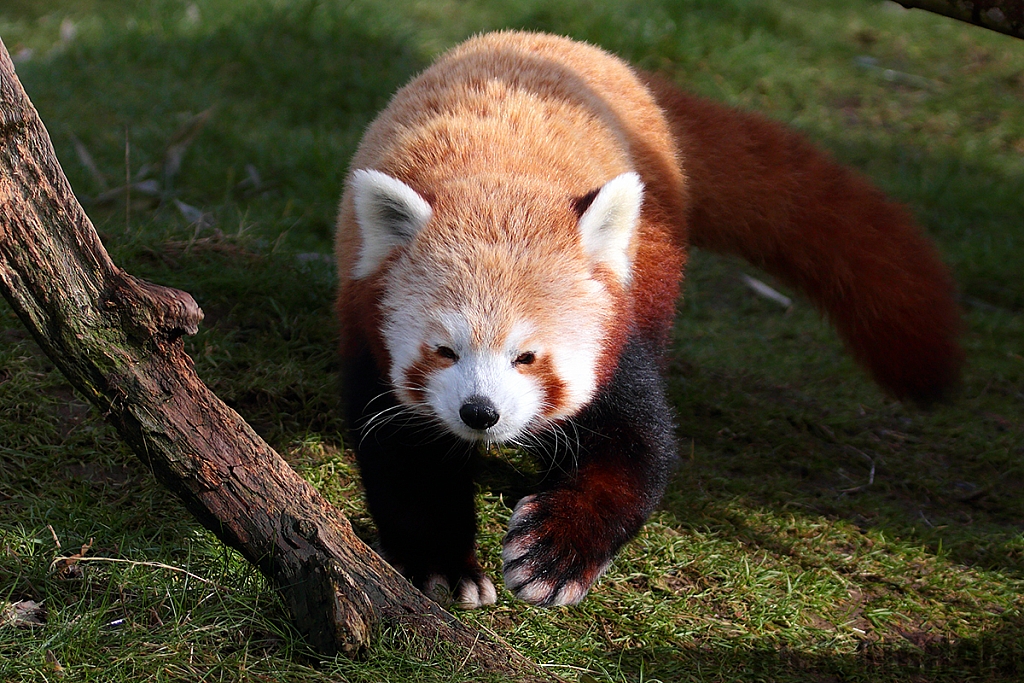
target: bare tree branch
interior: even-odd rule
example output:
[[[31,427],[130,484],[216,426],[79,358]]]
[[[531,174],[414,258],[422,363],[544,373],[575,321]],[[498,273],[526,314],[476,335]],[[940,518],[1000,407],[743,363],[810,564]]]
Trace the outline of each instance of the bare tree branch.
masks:
[[[901,5],[907,8],[917,8],[943,15],[995,31],[1019,38],[1024,38],[1024,0],[895,0]]]

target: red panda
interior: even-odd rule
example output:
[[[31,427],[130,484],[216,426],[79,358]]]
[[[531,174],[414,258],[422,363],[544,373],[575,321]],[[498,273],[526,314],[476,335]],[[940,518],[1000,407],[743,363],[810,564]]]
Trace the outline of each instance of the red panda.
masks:
[[[778,124],[681,93],[596,47],[549,35],[501,31],[474,38],[453,49],[400,90],[367,130],[350,167],[339,215],[336,250],[340,284],[336,306],[342,332],[347,417],[382,555],[429,595],[451,594],[458,606],[473,608],[496,601],[496,590],[475,557],[474,465],[480,443],[510,444],[565,460],[548,487],[519,501],[502,544],[505,587],[528,603],[550,606],[579,603],[624,543],[636,534],[659,501],[677,459],[672,410],[664,395],[662,368],[689,245],[738,254],[802,291],[832,320],[853,355],[895,397],[927,401],[956,383],[962,359],[952,281],[933,248],[904,210],[863,179]]]

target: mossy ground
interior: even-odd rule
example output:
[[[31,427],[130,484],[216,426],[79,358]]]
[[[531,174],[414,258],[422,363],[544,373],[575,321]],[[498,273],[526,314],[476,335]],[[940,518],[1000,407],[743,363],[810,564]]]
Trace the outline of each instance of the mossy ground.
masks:
[[[527,608],[502,591],[497,607],[461,615],[564,677],[607,681],[1015,681],[1024,676],[1024,218],[1024,42],[888,3],[859,0],[464,1],[162,0],[7,0],[0,9],[0,33],[51,135],[65,169],[117,262],[138,276],[191,291],[208,315],[199,334],[187,341],[201,377],[372,537],[338,411],[329,241],[340,183],[361,130],[397,87],[448,46],[477,31],[509,26],[554,31],[597,43],[700,93],[791,123],[912,207],[955,271],[965,305],[969,362],[960,392],[949,402],[926,411],[885,399],[844,354],[831,329],[801,299],[788,309],[751,293],[740,275],[763,277],[737,261],[695,254],[677,324],[669,383],[678,414],[682,464],[661,508],[580,608],[549,610]],[[291,630],[280,602],[264,578],[198,526],[121,445],[112,429],[67,386],[4,303],[0,308],[0,681],[328,681],[479,680],[459,659],[386,633],[363,660],[318,662]],[[497,461],[480,493],[482,555],[496,573],[508,499],[518,486]],[[8,606],[28,599],[43,605],[42,626],[15,626]],[[88,561],[67,572],[50,572],[51,561],[91,543]],[[178,172],[158,172],[174,142],[185,151]],[[136,183],[129,207],[117,189],[128,170]]]

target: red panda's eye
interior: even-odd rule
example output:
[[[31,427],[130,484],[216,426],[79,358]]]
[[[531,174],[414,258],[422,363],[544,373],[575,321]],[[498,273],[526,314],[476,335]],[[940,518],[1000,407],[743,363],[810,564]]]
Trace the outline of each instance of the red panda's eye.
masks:
[[[532,352],[526,352],[519,355],[514,361],[513,365],[528,365],[532,364],[535,360],[535,354]]]
[[[449,347],[445,346],[439,346],[436,350],[437,354],[446,359],[450,360],[454,362],[459,360],[459,357],[456,352]]]

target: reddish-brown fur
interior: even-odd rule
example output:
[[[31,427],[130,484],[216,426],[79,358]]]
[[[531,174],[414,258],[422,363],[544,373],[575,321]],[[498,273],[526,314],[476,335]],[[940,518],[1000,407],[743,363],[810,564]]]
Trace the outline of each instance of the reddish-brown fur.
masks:
[[[537,377],[544,394],[544,416],[548,417],[554,414],[563,401],[565,390],[565,383],[557,374],[549,357],[542,357],[522,370],[525,374]]]
[[[420,360],[411,367],[406,373],[407,390],[410,396],[419,403],[424,403],[427,381],[431,374],[440,368],[450,366],[452,362],[440,356],[424,345],[421,348]]]

